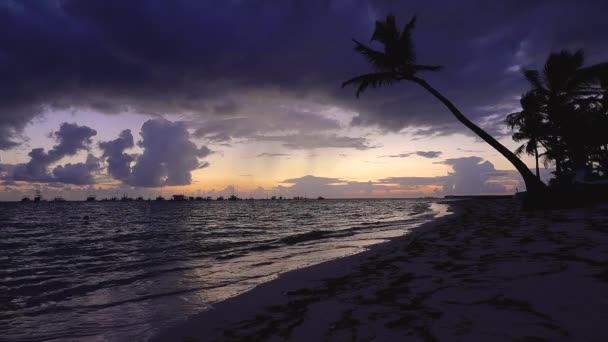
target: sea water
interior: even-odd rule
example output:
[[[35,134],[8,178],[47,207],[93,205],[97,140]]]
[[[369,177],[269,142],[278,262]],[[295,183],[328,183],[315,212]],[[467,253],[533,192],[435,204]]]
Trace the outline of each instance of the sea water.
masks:
[[[378,200],[269,200],[180,202],[166,201],[96,202],[0,203],[0,341],[43,341],[66,340],[93,341],[130,341],[145,340],[161,330],[207,308],[211,304],[244,292],[285,272],[360,252],[368,246],[406,233],[414,227],[433,219],[444,207],[431,199],[382,199]]]

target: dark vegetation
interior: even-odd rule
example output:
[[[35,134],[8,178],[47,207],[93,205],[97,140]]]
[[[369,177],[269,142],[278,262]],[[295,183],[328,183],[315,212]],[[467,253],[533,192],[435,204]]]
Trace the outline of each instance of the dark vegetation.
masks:
[[[517,155],[524,153],[534,156],[536,161],[536,173],[539,178],[538,164],[540,158],[546,166],[555,166],[554,176],[550,183],[554,186],[567,186],[574,183],[587,183],[602,180],[608,181],[608,62],[584,67],[584,53],[580,50],[575,52],[563,51],[551,54],[547,60],[542,71],[532,70],[525,70],[524,75],[532,88],[521,97],[522,110],[508,115],[505,121],[509,127],[514,130],[513,139],[523,144],[516,150]]]
[[[421,86],[447,107],[454,117],[511,162],[523,178],[526,188],[525,204],[529,208],[580,204],[589,200],[608,199],[608,186],[597,181],[608,179],[608,62],[583,68],[584,58],[582,51],[571,53],[566,51],[551,54],[542,72],[527,70],[523,73],[533,88],[521,98],[522,111],[508,115],[506,122],[515,132],[512,138],[523,143],[514,153],[470,120],[449,100],[418,75],[424,72],[433,72],[441,70],[442,66],[418,64],[412,39],[412,32],[415,27],[416,17],[412,18],[402,29],[398,27],[394,16],[390,15],[383,21],[377,21],[371,40],[383,45],[383,50],[376,50],[354,39],[355,50],[366,58],[373,68],[372,72],[351,78],[341,85],[357,85],[356,97],[369,88],[376,88],[407,80]],[[554,178],[548,187],[540,178],[538,167],[539,157],[548,165],[554,164],[556,169]],[[535,156],[537,161],[536,174],[517,156],[525,152]]]

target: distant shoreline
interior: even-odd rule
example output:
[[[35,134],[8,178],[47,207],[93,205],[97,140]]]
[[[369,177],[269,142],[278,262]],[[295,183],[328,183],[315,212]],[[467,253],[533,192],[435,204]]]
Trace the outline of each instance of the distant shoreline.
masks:
[[[504,199],[513,198],[515,194],[510,194],[508,195],[449,195],[438,197],[368,197],[346,198],[339,198],[327,197],[321,200],[339,200],[341,201],[348,200],[420,200],[463,199]],[[99,199],[94,201],[65,199],[61,201],[55,201],[51,199],[38,202],[30,201],[23,204],[52,203],[94,203],[139,202],[158,202],[153,198],[139,200],[134,199],[129,201],[113,200],[107,200]],[[242,198],[241,201],[315,201],[320,200],[316,198],[296,199],[288,198],[278,199],[252,198]],[[176,201],[168,198],[163,201],[166,202],[216,202],[216,199],[206,200],[192,200]],[[22,203],[21,200],[0,200],[0,203]],[[231,202],[225,199],[224,202]]]

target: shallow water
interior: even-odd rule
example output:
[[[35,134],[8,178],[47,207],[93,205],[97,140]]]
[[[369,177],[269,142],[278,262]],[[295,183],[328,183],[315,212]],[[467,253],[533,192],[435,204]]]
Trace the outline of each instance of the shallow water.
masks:
[[[409,229],[430,220],[446,208],[430,200],[345,200],[201,202],[115,202],[99,203],[77,202],[49,203],[0,203],[0,340],[21,341],[77,340],[90,341],[120,340],[125,341],[145,340],[155,333],[206,308],[210,304],[243,292],[284,272],[362,251],[366,246],[406,233]]]

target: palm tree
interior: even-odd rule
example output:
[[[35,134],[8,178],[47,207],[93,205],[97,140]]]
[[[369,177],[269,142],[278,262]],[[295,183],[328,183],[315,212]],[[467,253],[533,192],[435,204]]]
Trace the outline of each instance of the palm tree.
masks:
[[[525,143],[519,146],[515,151],[515,155],[520,155],[524,152],[535,157],[535,161],[536,177],[540,179],[539,164],[539,155],[538,148],[546,145],[543,141],[546,131],[541,110],[541,104],[538,97],[532,92],[528,92],[522,96],[520,102],[522,107],[522,111],[509,114],[505,120],[506,124],[512,129],[517,128],[517,131],[513,133],[512,137],[514,141],[519,142],[525,141]]]
[[[422,72],[441,70],[442,66],[416,64],[416,55],[411,35],[416,23],[415,15],[400,31],[393,15],[388,15],[385,21],[376,21],[375,28],[371,40],[381,43],[384,47],[384,51],[377,51],[353,39],[356,51],[365,57],[374,68],[373,72],[355,77],[344,82],[343,87],[353,84],[358,85],[356,93],[357,97],[369,87],[375,88],[396,83],[402,81],[411,81],[424,88],[445,105],[457,119],[500,153],[511,162],[521,175],[525,182],[528,193],[533,197],[542,193],[546,186],[530,170],[517,156],[482,129],[473,123],[458,110],[455,105],[427,82],[417,75]]]
[[[584,54],[582,50],[572,52],[564,50],[557,53],[550,54],[541,72],[534,70],[525,70],[524,75],[532,87],[530,91],[540,103],[539,111],[543,113],[544,119],[550,127],[546,132],[548,141],[547,147],[552,150],[551,156],[555,159],[557,181],[569,167],[571,175],[575,172],[580,173],[585,169],[588,158],[586,151],[586,141],[590,137],[583,132],[589,129],[584,124],[589,121],[589,106],[593,107],[601,98],[602,90],[599,84],[599,78],[608,69],[608,63],[602,63],[583,68],[584,62]]]

